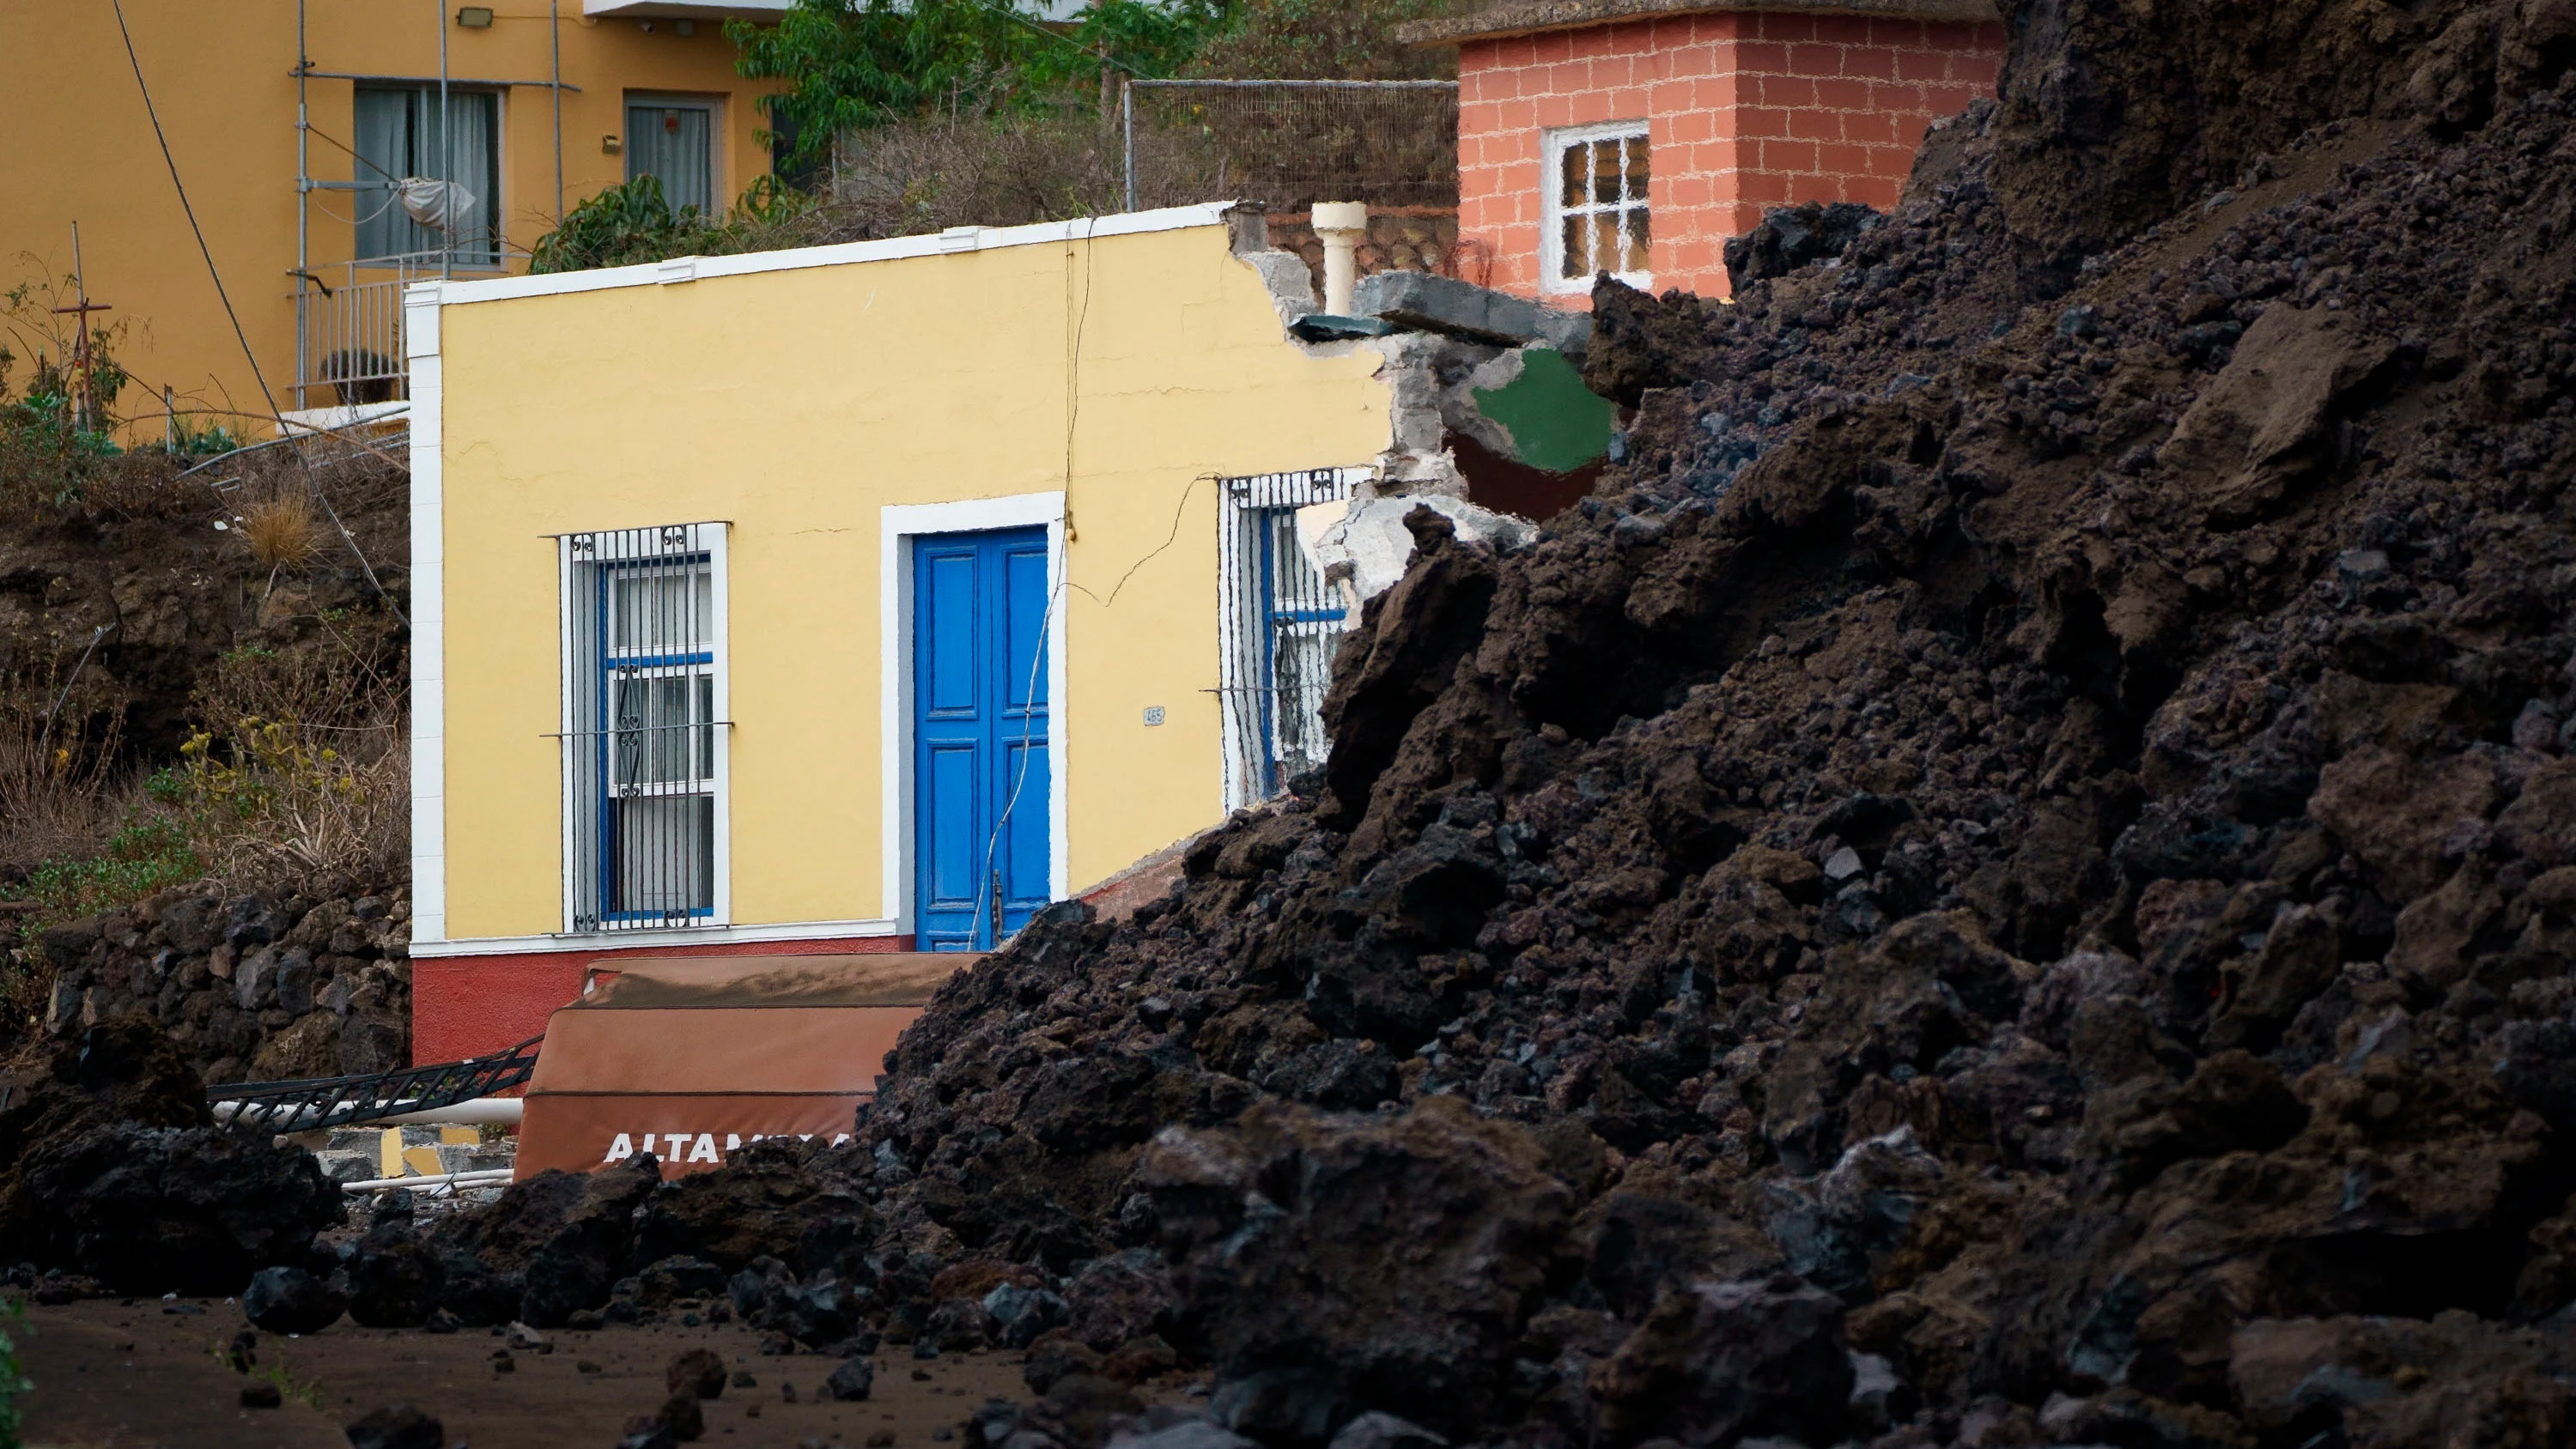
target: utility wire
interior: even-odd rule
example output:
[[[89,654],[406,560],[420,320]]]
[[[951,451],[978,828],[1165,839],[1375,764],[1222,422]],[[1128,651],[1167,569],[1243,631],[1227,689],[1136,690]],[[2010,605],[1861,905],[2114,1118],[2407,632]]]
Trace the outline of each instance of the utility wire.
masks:
[[[111,0],[125,51],[174,188],[241,349],[273,418],[281,412],[226,290],[208,244],[191,205],[144,78],[120,0]],[[408,630],[408,617],[382,584],[367,557],[315,478],[301,448],[291,450],[304,474],[308,487],[358,562],[371,588]]]
[[[400,178],[355,150],[308,123],[305,128],[308,132],[347,154],[362,165],[382,176],[390,183],[399,184]]]
[[[982,894],[989,887],[994,893],[989,911],[994,923],[994,948],[1002,946],[1001,918],[1004,910],[998,875],[992,866],[1000,835],[1007,826],[1026,785],[1034,735],[1035,691],[1048,650],[1047,641],[1069,580],[1069,545],[1073,532],[1071,489],[1080,392],[1079,375],[1081,353],[1093,283],[1092,263],[1096,252],[1096,217],[1085,234],[1082,297],[1077,311],[1070,291],[1071,255],[1067,254],[1067,308],[1072,314],[1067,361],[1066,416],[1063,483],[1066,501],[1055,561],[1056,581],[1048,596],[1024,694],[1023,729],[1013,787],[988,836],[984,865],[978,880],[977,915],[986,914]],[[1066,762],[1050,759],[1050,779]],[[1064,702],[1050,697],[1050,717]]]

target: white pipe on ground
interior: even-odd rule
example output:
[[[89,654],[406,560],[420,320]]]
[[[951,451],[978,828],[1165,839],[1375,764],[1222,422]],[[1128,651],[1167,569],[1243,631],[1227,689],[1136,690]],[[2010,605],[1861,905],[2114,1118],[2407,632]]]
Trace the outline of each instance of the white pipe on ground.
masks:
[[[505,1185],[513,1179],[513,1169],[503,1168],[456,1173],[388,1178],[340,1183],[343,1190],[351,1193],[395,1188],[422,1189],[450,1186],[460,1189],[488,1186]]]
[[[476,1098],[438,1108],[381,1118],[383,1125],[518,1125],[523,1121],[524,1098]]]
[[[1312,209],[1311,224],[1324,248],[1324,312],[1332,316],[1350,316],[1356,283],[1356,249],[1367,228],[1367,204],[1360,202],[1317,202]]]

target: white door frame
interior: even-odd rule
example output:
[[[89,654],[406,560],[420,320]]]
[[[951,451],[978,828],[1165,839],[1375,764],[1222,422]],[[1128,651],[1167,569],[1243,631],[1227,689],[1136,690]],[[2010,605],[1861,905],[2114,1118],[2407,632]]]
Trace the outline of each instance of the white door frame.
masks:
[[[1061,491],[946,503],[881,506],[880,515],[881,558],[880,575],[881,771],[884,880],[881,914],[895,920],[897,933],[917,937],[913,717],[911,540],[921,536],[1044,526],[1047,543],[1048,754],[1049,758],[1050,899],[1063,900],[1070,894],[1067,737],[1064,495]]]

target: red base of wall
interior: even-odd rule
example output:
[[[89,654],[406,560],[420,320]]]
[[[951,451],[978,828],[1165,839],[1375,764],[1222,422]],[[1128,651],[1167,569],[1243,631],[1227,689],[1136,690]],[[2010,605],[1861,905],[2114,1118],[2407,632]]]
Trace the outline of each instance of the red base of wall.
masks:
[[[593,968],[614,970],[620,961],[680,957],[762,955],[834,955],[910,951],[913,943],[909,937],[882,936],[786,942],[569,949],[557,952],[430,958],[413,961],[413,1061],[417,1065],[461,1060],[496,1052],[543,1033],[552,1012],[577,998]]]

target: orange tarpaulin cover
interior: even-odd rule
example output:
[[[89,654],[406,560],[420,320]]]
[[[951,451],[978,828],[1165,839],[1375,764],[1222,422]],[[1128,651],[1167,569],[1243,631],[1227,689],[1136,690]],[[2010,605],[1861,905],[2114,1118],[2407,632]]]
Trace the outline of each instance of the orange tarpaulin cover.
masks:
[[[888,953],[844,956],[691,958],[623,963],[615,979],[594,983],[581,1000],[554,1012],[530,1083],[515,1162],[520,1179],[551,1167],[585,1172],[642,1151],[656,1154],[667,1177],[717,1166],[747,1142],[778,1135],[846,1137],[857,1107],[872,1098],[883,1058],[942,981],[979,958],[960,954]]]

